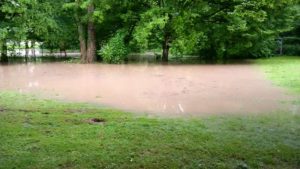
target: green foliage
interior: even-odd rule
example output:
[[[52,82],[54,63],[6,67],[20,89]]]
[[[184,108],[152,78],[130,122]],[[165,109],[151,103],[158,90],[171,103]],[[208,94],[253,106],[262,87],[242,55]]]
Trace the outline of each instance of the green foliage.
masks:
[[[158,7],[153,7],[141,15],[141,20],[135,30],[134,37],[136,41],[136,44],[140,46],[143,49],[147,49],[152,46],[151,45],[151,40],[158,39],[158,41],[162,41],[163,35],[162,37],[162,32],[165,26],[169,19],[168,16],[163,14]]]
[[[43,34],[42,38],[43,44],[43,48],[52,49],[59,49],[63,50],[70,49],[77,49],[78,47],[78,38],[77,27],[74,15],[67,10],[70,6],[66,7],[67,5],[62,9],[59,7],[54,6],[53,12],[54,11],[56,12],[55,16],[56,16],[53,21],[55,26],[51,29],[51,33],[49,33]],[[63,5],[62,1],[59,6]],[[57,4],[59,3],[54,3]]]
[[[8,34],[8,30],[5,28],[0,28],[0,38],[1,40],[6,38]]]
[[[122,31],[118,31],[113,37],[109,39],[107,43],[103,45],[99,53],[102,57],[103,61],[107,63],[123,63],[126,58],[129,52],[128,48],[125,44],[124,39],[126,35],[126,33],[125,32],[121,30]]]
[[[286,55],[295,56],[299,56],[300,54],[300,44],[287,44],[283,45],[283,53]]]
[[[192,1],[149,1],[148,4],[150,7],[144,12],[140,14],[140,21],[138,22],[133,35],[136,44],[143,49],[161,49],[163,43],[167,38],[168,43],[171,47],[171,52],[175,55],[180,56],[187,53],[191,53],[195,50],[196,44],[201,46],[199,42],[205,39],[205,37],[202,31],[196,31],[194,21],[198,15],[194,11],[190,9],[189,5],[196,5],[200,3],[198,2],[193,3]]]
[[[286,55],[295,56],[299,56],[300,54],[300,37],[297,37],[297,35],[293,35],[291,36],[287,36],[283,37],[283,54]],[[292,31],[292,33],[296,33],[296,31]],[[299,28],[297,29],[300,29],[300,25]]]
[[[295,1],[282,1],[278,2],[254,1],[228,1],[211,3],[210,13],[214,13],[208,18],[209,22],[204,22],[205,27],[209,28],[205,32],[209,40],[206,44],[204,51],[200,49],[203,55],[217,56],[218,58],[231,57],[267,57],[275,53],[274,47],[276,44],[275,40],[281,32],[284,32],[292,29],[294,24],[293,24],[296,14],[300,12],[294,9]],[[215,14],[214,11],[218,11]]]
[[[268,1],[254,0],[249,1],[237,0],[216,0],[212,1],[206,0],[128,0],[124,1],[114,0],[70,0],[66,1],[54,0],[2,0],[0,3],[0,40],[18,41],[33,40],[43,43],[46,48],[75,48],[79,49],[79,34],[83,37],[87,37],[87,32],[79,33],[77,28],[78,24],[86,27],[89,21],[94,21],[97,43],[102,44],[108,41],[116,30],[123,29],[128,31],[124,38],[124,42],[127,47],[135,51],[158,50],[162,51],[162,48],[167,46],[175,57],[187,54],[202,55],[209,58],[252,57],[264,57],[271,56],[274,52],[275,39],[279,37],[284,37],[285,33],[294,29],[294,37],[299,38],[299,28],[300,8],[297,0]],[[297,53],[298,47],[289,45],[285,46],[287,53],[292,54]],[[87,9],[92,2],[96,10],[88,14]]]
[[[272,38],[268,39],[266,39],[259,41],[256,42],[258,43],[253,44],[253,46],[250,50],[249,54],[253,57],[258,58],[266,57],[270,57],[274,55],[276,48],[276,43],[274,39]]]

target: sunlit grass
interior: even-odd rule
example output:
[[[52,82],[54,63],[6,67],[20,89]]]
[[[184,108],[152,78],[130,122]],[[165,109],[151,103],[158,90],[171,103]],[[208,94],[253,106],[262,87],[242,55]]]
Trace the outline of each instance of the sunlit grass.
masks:
[[[256,62],[261,65],[268,78],[270,78],[274,83],[275,84],[280,86],[285,87],[293,91],[300,93],[300,57],[283,56],[281,57],[275,57],[268,59],[261,59]]]

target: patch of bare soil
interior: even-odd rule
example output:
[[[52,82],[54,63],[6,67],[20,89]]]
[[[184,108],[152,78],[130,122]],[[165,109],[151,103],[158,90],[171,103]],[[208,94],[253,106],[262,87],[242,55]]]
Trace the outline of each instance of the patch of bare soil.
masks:
[[[103,124],[107,121],[105,119],[99,118],[92,118],[87,121],[91,124]]]

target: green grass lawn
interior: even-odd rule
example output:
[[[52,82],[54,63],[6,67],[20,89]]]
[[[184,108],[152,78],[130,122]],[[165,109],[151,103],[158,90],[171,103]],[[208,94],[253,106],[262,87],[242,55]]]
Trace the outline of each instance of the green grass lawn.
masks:
[[[274,83],[275,84],[284,87],[288,88],[293,91],[300,93],[300,57],[289,57],[285,56],[283,57],[275,57],[271,59],[261,59],[256,62],[260,65],[261,65],[268,78],[272,79]]]
[[[210,116],[195,118],[176,118],[170,119],[139,116],[114,110],[105,109],[85,104],[67,103],[44,99],[40,99],[34,96],[24,95],[2,91],[0,95],[0,168],[115,168],[238,168],[242,169],[247,168],[300,168],[300,114],[293,112],[266,113],[262,115],[236,115]],[[300,82],[299,74],[300,58],[273,58],[269,60],[259,60],[258,62],[266,73],[276,84],[290,88],[295,94],[300,94],[299,86]],[[89,123],[90,118],[100,118],[106,122],[98,124]]]

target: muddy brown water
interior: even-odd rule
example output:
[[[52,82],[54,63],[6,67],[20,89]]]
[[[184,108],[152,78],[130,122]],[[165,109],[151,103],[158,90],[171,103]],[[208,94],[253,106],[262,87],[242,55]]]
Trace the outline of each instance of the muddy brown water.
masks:
[[[20,92],[28,92],[41,93],[42,95],[72,101],[95,103],[113,108],[140,113],[146,113],[156,115],[195,115],[208,114],[231,113],[259,113],[276,111],[285,107],[280,102],[289,98],[283,89],[272,85],[270,81],[266,80],[263,74],[258,67],[246,64],[240,65],[149,65],[110,65],[100,64],[88,65],[56,63],[49,63],[47,64],[24,64],[0,66],[0,90],[16,90]]]

